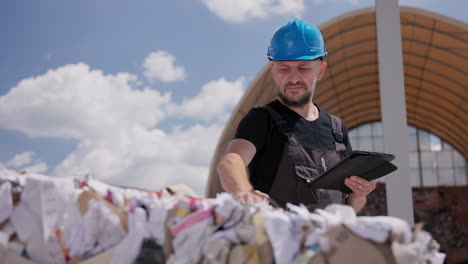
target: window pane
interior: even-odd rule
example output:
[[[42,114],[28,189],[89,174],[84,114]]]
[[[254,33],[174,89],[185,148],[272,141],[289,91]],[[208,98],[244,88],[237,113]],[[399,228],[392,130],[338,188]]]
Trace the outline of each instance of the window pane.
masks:
[[[415,168],[419,168],[419,166],[418,153],[416,152],[413,152],[409,153],[409,164],[410,168],[415,169]]]
[[[455,168],[455,179],[456,185],[467,185],[467,179],[466,168],[464,167],[462,168]]]
[[[457,167],[465,167],[466,165],[466,161],[464,157],[457,151],[454,151],[453,154],[454,162],[454,166]]]
[[[416,135],[410,135],[408,139],[408,150],[411,151],[417,151],[417,139]]]
[[[437,186],[438,183],[437,180],[435,172],[436,171],[431,168],[426,168],[422,170],[423,176],[423,182],[424,186]]]
[[[431,169],[435,167],[436,163],[435,162],[435,153],[431,152],[421,152],[421,166],[424,168],[431,168]]]
[[[359,140],[359,146],[360,150],[372,151],[372,142],[370,137],[360,137]]]
[[[350,140],[351,145],[354,151],[355,150],[359,149],[359,141],[357,137],[352,137],[354,138],[349,138]]]
[[[382,123],[380,122],[376,122],[372,124],[373,134],[373,135],[378,136],[382,136],[383,134],[383,130]]]
[[[413,187],[417,187],[421,186],[420,180],[419,169],[412,169],[410,170],[411,178],[411,184]]]
[[[431,151],[441,151],[442,149],[442,144],[440,138],[432,134],[430,135],[431,145]]]
[[[439,185],[443,185],[450,186],[454,185],[454,171],[451,169],[439,169],[438,173],[439,175]]]
[[[381,152],[385,151],[384,150],[383,137],[381,136],[376,136],[378,137],[374,137],[373,140],[374,151]]]
[[[442,149],[447,150],[453,150],[453,147],[447,143],[446,142],[442,142]]]
[[[360,126],[358,129],[358,135],[362,137],[363,136],[371,136],[371,124],[367,124]]]
[[[431,135],[426,132],[421,130],[419,130],[419,137],[420,149],[423,150],[430,151],[431,149],[430,136]]]
[[[350,138],[358,136],[357,135],[357,129],[353,129],[349,131],[348,130],[348,135]]]
[[[439,168],[452,168],[452,162],[451,158],[452,154],[451,152],[443,151],[440,152],[436,152],[437,164]]]
[[[408,126],[408,135],[416,135],[416,128],[412,126]]]

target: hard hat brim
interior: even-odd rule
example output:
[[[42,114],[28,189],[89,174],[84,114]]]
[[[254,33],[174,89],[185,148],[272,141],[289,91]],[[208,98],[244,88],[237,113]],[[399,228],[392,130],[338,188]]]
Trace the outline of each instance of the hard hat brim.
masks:
[[[325,58],[328,54],[328,52],[325,52],[325,53],[317,55],[311,56],[312,55],[298,56],[292,56],[294,55],[288,56],[274,56],[268,55],[268,59],[271,61],[279,61],[298,60],[314,60],[320,58]]]

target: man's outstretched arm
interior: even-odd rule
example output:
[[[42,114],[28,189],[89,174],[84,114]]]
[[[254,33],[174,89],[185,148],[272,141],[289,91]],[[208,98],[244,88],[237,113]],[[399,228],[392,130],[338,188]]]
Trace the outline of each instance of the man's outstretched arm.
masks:
[[[254,189],[249,180],[246,168],[253,158],[256,152],[255,146],[249,141],[242,139],[234,139],[229,143],[225,154],[217,165],[217,172],[220,178],[221,185],[225,191],[234,195],[239,200],[248,204],[259,202],[268,197],[268,195]]]

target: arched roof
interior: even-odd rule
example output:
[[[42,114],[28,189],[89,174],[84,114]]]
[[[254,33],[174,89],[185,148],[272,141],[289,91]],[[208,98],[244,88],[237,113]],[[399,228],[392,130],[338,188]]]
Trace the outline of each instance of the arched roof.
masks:
[[[457,20],[421,9],[400,6],[400,14],[407,115],[408,124],[424,129],[440,137],[462,153],[464,157],[468,157],[468,106],[467,102],[468,92],[468,24]],[[327,58],[328,68],[324,78],[318,82],[313,101],[345,121],[349,129],[368,122],[381,120],[376,30],[375,8],[367,8],[348,13],[333,19],[319,26],[324,36],[329,54]],[[223,132],[212,161],[207,188],[207,195],[212,196],[221,189],[215,168],[235,130],[239,121],[252,107],[262,105],[274,99],[276,91],[267,63],[252,83],[234,111]]]

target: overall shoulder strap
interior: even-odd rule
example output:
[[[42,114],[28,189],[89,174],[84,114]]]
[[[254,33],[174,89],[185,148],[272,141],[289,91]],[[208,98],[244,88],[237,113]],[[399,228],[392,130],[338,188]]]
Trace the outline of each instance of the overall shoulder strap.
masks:
[[[344,136],[342,130],[342,123],[341,119],[335,116],[336,115],[329,114],[331,119],[332,129],[332,131],[335,143],[335,147],[336,151],[345,151],[346,149],[345,145],[344,144]]]
[[[265,105],[264,108],[265,109],[267,110],[277,126],[278,126],[281,132],[290,139],[295,138],[286,120],[272,107],[268,105]]]

